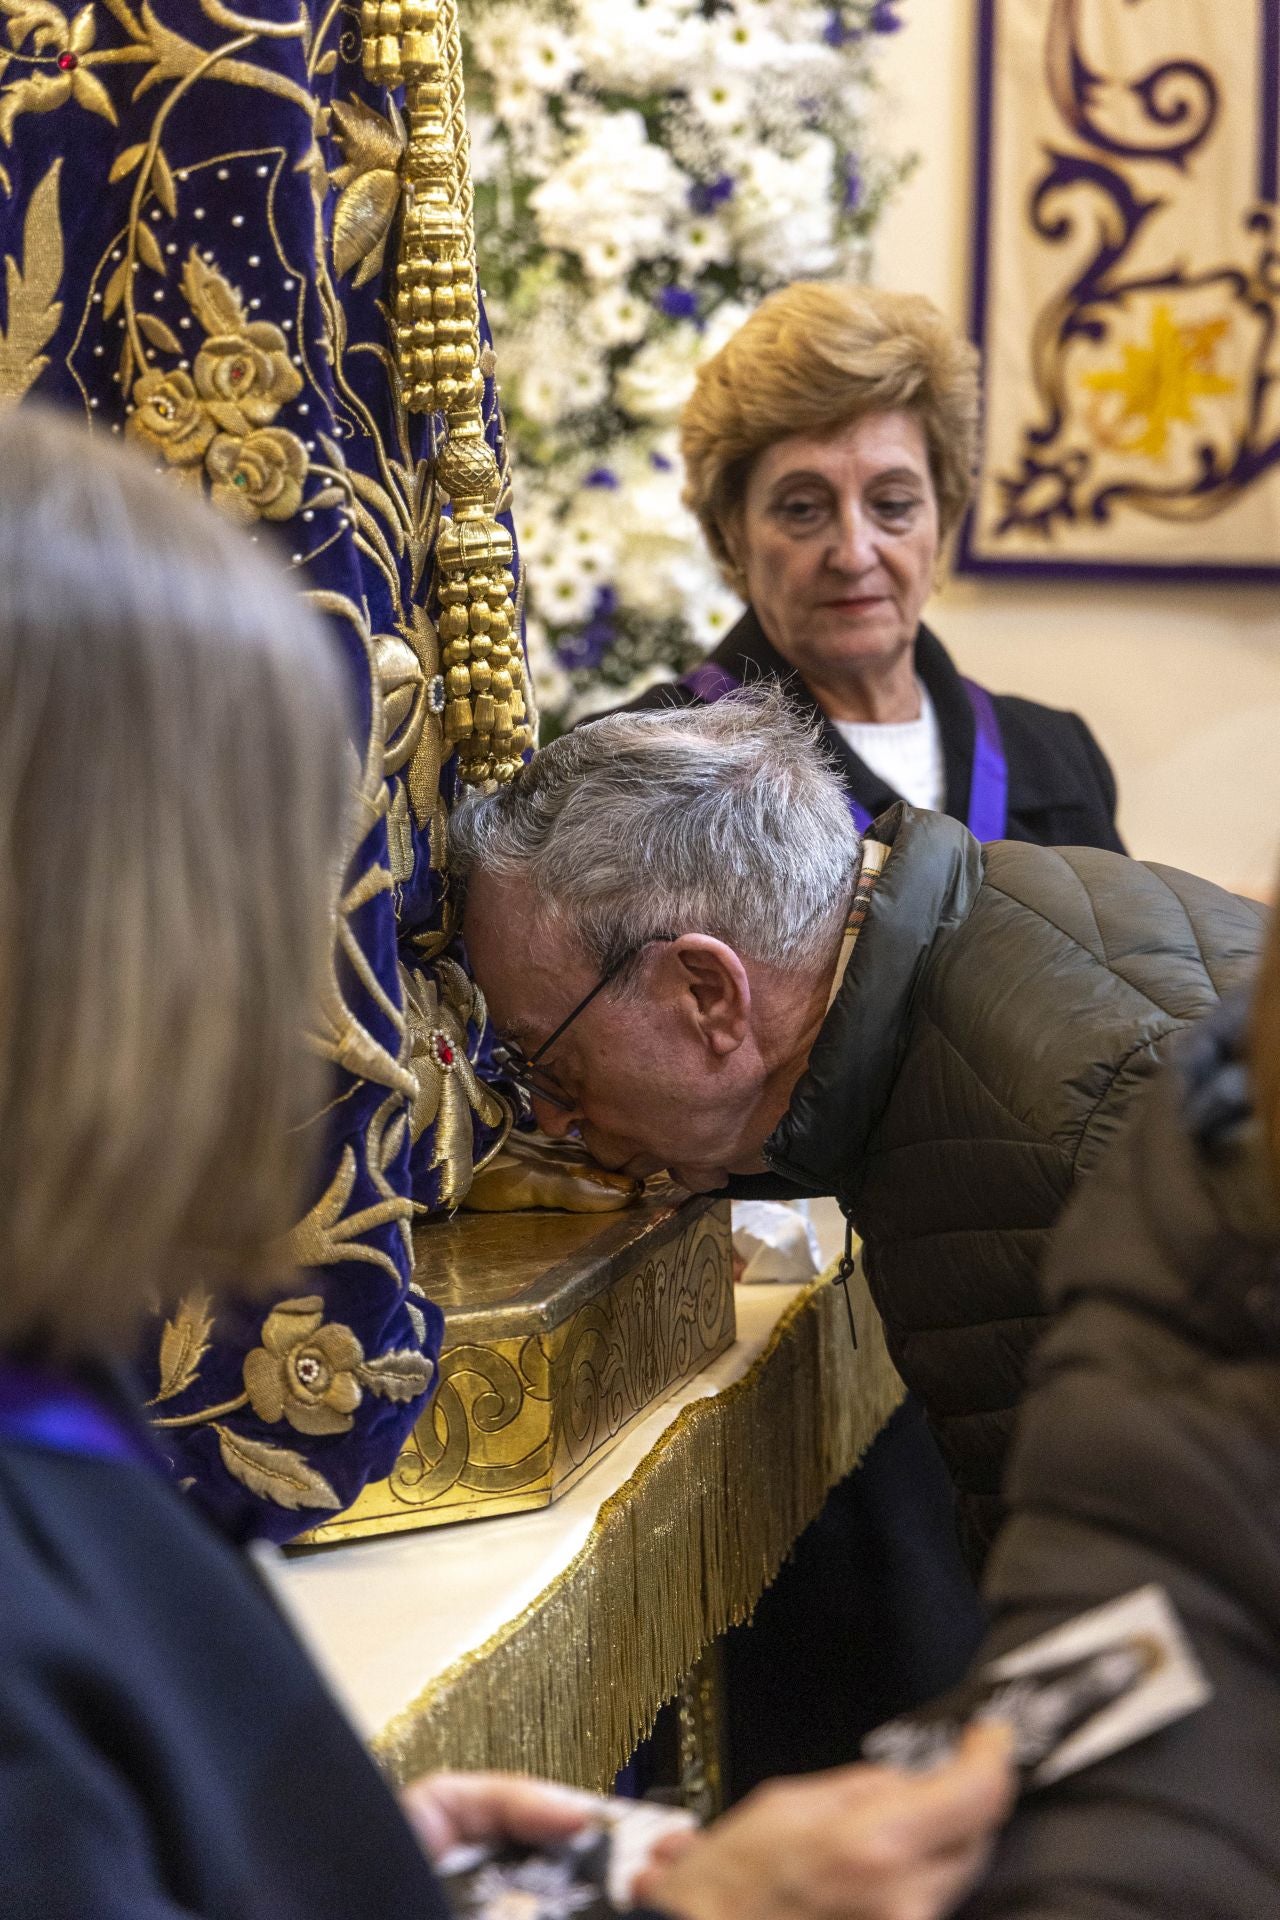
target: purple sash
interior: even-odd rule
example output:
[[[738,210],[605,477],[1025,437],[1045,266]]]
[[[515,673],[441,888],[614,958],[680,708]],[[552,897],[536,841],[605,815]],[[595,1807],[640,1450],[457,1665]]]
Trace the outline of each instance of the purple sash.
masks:
[[[999,725],[990,695],[976,683],[964,677],[961,682],[975,722],[975,735],[966,825],[980,842],[1002,839],[1006,833],[1008,772]],[[708,659],[683,676],[677,684],[710,705],[741,685],[740,680],[720,664]],[[851,793],[848,797],[849,811],[860,833],[866,833],[874,818]]]
[[[154,1471],[163,1471],[162,1463],[142,1434],[74,1382],[0,1358],[0,1440],[11,1440],[62,1453],[149,1466]]]

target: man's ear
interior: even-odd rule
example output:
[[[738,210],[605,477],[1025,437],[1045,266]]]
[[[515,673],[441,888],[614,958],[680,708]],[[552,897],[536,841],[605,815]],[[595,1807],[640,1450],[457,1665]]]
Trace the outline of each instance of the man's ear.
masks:
[[[691,1022],[702,1045],[720,1059],[740,1048],[750,1028],[751,986],[744,964],[732,947],[711,936],[691,932],[681,936],[666,949],[667,964],[677,970],[676,985],[683,998],[682,1014]]]

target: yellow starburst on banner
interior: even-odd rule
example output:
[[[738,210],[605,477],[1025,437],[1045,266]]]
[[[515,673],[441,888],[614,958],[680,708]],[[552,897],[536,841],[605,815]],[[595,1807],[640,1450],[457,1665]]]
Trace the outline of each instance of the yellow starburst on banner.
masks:
[[[1159,460],[1167,449],[1170,427],[1179,422],[1194,426],[1200,401],[1234,392],[1239,383],[1218,371],[1215,363],[1219,342],[1229,329],[1229,320],[1221,319],[1190,325],[1178,325],[1168,301],[1155,304],[1148,341],[1123,346],[1121,365],[1086,375],[1083,384],[1095,393],[1116,395],[1121,403],[1117,417],[1108,422],[1098,407],[1092,424],[1100,442],[1119,451],[1140,453]],[[1121,433],[1129,423],[1141,423],[1141,431],[1126,440]]]

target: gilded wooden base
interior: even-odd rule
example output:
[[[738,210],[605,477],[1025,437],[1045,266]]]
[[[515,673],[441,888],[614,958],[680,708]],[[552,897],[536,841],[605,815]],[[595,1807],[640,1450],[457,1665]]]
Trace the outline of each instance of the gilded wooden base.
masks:
[[[547,1506],[612,1446],[649,1407],[731,1345],[735,1332],[728,1202],[665,1196],[647,1198],[620,1213],[590,1216],[544,1213],[465,1215],[426,1224],[416,1236],[416,1280],[447,1313],[438,1391],[388,1478],[369,1487],[345,1513],[306,1536],[309,1543],[329,1542]]]

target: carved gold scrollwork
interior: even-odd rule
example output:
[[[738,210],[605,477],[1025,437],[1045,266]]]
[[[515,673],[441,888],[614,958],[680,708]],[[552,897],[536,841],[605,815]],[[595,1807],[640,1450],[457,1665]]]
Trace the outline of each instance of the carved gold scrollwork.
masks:
[[[459,107],[460,39],[454,0],[366,0],[361,11],[365,74],[378,85],[404,88],[407,141],[404,162],[404,206],[394,305],[396,352],[402,391],[409,410],[442,414],[447,432],[437,462],[438,477],[452,504],[452,517],[442,525],[435,553],[441,606],[440,637],[445,684],[444,749],[457,749],[462,780],[479,785],[511,779],[530,740],[520,671],[512,538],[496,517],[503,481],[485,433],[477,276],[466,129]]]

